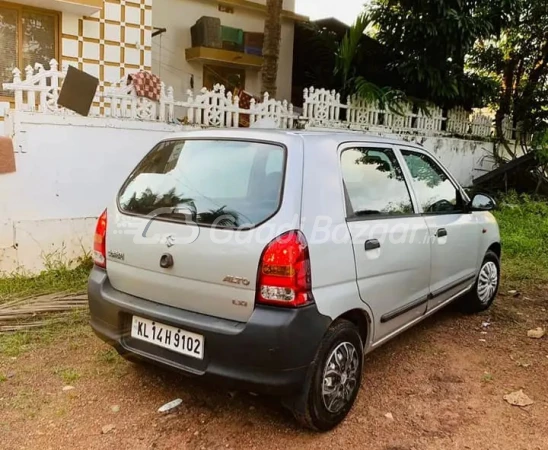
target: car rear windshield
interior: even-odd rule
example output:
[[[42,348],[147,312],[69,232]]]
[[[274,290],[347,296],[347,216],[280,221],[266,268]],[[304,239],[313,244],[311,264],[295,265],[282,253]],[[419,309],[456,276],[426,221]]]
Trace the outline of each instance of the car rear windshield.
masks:
[[[144,158],[126,181],[119,194],[119,205],[122,212],[140,215],[147,215],[224,228],[246,228],[255,226],[265,221],[276,213],[280,205],[285,166],[285,149],[280,145],[265,143],[229,140],[172,140],[160,143]]]

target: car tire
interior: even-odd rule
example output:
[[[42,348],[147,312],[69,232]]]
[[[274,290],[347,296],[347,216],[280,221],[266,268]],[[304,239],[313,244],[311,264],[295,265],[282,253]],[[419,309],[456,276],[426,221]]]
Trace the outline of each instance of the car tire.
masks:
[[[363,346],[358,327],[347,320],[338,320],[331,325],[320,344],[314,360],[308,370],[306,382],[300,394],[284,404],[291,409],[299,424],[316,431],[329,431],[344,420],[353,405],[360,388],[363,364]]]
[[[482,263],[473,287],[469,293],[461,300],[461,309],[466,313],[471,314],[481,312],[486,310],[491,306],[495,299],[497,294],[500,282],[500,264],[499,257],[493,251],[488,251]]]

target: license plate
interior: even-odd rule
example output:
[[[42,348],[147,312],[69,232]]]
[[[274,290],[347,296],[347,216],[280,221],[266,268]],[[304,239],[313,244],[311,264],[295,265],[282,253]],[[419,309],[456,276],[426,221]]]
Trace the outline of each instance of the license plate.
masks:
[[[140,340],[198,359],[203,359],[204,353],[204,337],[200,335],[174,327],[154,321],[136,316],[133,316],[132,320],[131,337]]]

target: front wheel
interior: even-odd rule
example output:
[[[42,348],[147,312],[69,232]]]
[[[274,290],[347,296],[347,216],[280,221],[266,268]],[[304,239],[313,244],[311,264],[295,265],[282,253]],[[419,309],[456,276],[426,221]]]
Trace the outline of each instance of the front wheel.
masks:
[[[476,313],[486,310],[491,306],[495,299],[498,291],[500,280],[500,263],[499,258],[493,251],[488,251],[486,254],[481,266],[474,286],[470,292],[462,299],[462,307],[465,313]]]
[[[319,431],[328,431],[343,421],[350,410],[358,393],[361,381],[363,362],[363,346],[358,328],[350,322],[345,320],[338,320],[330,327],[321,343],[314,361],[310,367],[305,384],[300,395],[292,400],[289,406],[297,420],[304,426]]]

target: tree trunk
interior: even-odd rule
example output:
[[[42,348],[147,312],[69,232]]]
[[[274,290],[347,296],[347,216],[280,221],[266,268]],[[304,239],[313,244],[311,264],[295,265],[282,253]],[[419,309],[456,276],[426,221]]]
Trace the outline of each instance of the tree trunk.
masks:
[[[265,20],[264,36],[263,55],[264,61],[262,69],[262,93],[268,92],[272,98],[275,98],[277,93],[277,83],[278,63],[280,50],[281,32],[281,16],[283,5],[283,0],[267,0],[267,16]]]
[[[524,135],[531,133],[531,128],[532,124],[528,123],[527,116],[531,108],[531,104],[534,99],[535,92],[543,76],[545,75],[548,64],[548,34],[543,38],[544,42],[541,48],[540,53],[537,57],[533,65],[533,68],[522,91],[521,95],[517,97],[514,107],[516,122],[523,124],[523,129],[521,130]]]
[[[505,61],[505,65],[503,73],[503,80],[502,92],[499,101],[498,109],[495,116],[495,127],[496,137],[509,155],[514,159],[515,156],[509,147],[508,143],[504,136],[503,123],[504,117],[510,113],[511,109],[512,97],[514,86],[514,79],[517,63],[516,58],[512,57]],[[504,157],[500,155],[498,146],[496,144],[494,155],[497,164],[502,164],[504,161]]]

